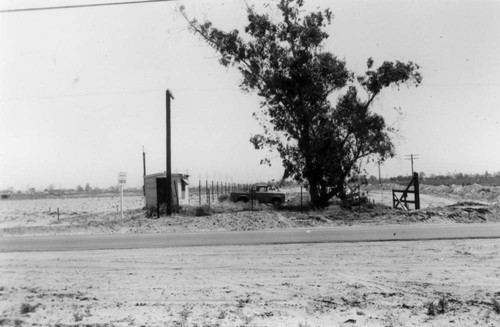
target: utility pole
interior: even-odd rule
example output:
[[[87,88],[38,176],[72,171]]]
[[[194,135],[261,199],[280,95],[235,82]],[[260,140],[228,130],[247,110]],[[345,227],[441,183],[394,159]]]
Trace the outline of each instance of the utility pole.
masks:
[[[166,95],[166,184],[167,216],[172,216],[172,187],[171,189],[172,184],[171,165],[171,119],[170,100],[174,98],[171,92],[167,88]]]
[[[379,184],[381,184],[381,170],[380,168],[381,162],[380,160],[376,163],[378,163],[378,174]]]
[[[142,146],[143,165],[143,194],[145,197],[145,184],[146,168],[146,160],[145,155],[144,146]]]
[[[418,156],[418,154],[411,154],[409,155],[405,155],[405,160],[411,160],[411,165],[412,177],[414,173],[413,162],[413,161],[419,159]]]

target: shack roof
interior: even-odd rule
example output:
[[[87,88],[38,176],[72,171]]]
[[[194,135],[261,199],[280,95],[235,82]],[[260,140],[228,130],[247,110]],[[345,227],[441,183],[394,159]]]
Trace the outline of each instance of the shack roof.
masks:
[[[146,175],[145,174],[144,178],[159,178],[157,177],[164,178],[162,177],[166,178],[166,173],[164,172],[160,173],[158,173]],[[172,178],[187,179],[189,178],[189,175],[185,174],[176,173],[172,173]]]

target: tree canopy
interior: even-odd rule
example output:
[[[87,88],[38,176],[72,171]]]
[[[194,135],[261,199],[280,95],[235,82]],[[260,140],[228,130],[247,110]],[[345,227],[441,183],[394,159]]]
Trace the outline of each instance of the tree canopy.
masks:
[[[263,133],[252,137],[250,141],[257,149],[270,148],[279,152],[286,174],[299,181],[307,181],[312,204],[320,207],[325,206],[333,196],[345,197],[345,182],[359,167],[360,159],[376,156],[380,160],[394,156],[395,150],[384,118],[370,110],[371,104],[384,88],[403,83],[420,84],[422,79],[418,66],[412,62],[384,62],[376,69],[371,58],[367,59],[367,70],[363,76],[357,76],[346,68],[346,63],[324,48],[323,44],[328,35],[324,30],[331,23],[333,16],[329,9],[304,14],[302,0],[282,0],[276,5],[281,17],[277,22],[266,13],[260,14],[252,7],[247,8],[248,23],[244,29],[243,37],[237,29],[227,32],[214,27],[210,21],[200,22],[194,19],[188,20],[191,30],[199,35],[220,54],[220,63],[224,66],[234,66],[240,71],[242,78],[240,86],[244,91],[256,93],[261,99],[261,109],[253,114],[263,126]],[[362,90],[366,93],[361,97],[358,90]],[[267,158],[262,161],[269,163]]]

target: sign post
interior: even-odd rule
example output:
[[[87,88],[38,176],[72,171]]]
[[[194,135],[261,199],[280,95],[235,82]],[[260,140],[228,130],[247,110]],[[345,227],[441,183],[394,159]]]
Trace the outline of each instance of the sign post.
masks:
[[[120,208],[121,218],[123,221],[123,188],[125,184],[126,186],[127,174],[126,172],[119,172],[118,177],[118,184],[120,188]]]

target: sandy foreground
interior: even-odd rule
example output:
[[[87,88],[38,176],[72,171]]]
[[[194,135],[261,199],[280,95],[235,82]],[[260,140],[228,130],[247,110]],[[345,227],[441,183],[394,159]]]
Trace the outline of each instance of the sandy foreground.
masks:
[[[0,253],[0,325],[10,326],[296,326],[500,326],[500,314],[495,312],[494,298],[500,302],[500,240],[461,240],[455,241],[379,242],[371,243],[209,247],[28,253]],[[430,315],[429,302],[435,305],[435,315]]]
[[[306,244],[83,251],[0,253],[0,326],[287,326],[298,327],[333,326],[500,326],[500,240],[481,240]],[[348,225],[495,223],[500,221],[500,187],[467,186],[423,187],[422,210],[404,212],[377,205],[373,209],[347,210],[334,206],[322,212],[303,212],[262,208],[253,211],[227,204],[213,206],[209,215],[197,216],[182,214],[166,219],[152,219],[145,216],[142,196],[125,197],[123,220],[118,212],[119,198],[114,196],[94,198],[68,198],[0,201],[0,237],[90,234],[109,234],[260,230],[343,226]],[[391,205],[390,189],[395,186],[387,185],[382,190],[370,190],[369,197],[378,203]],[[300,196],[295,189],[286,196],[294,203]]]

